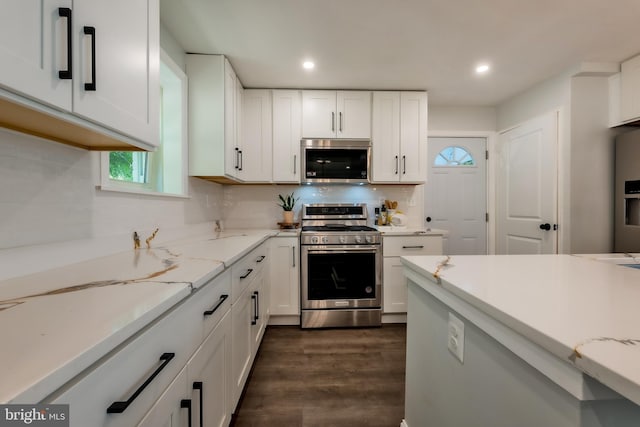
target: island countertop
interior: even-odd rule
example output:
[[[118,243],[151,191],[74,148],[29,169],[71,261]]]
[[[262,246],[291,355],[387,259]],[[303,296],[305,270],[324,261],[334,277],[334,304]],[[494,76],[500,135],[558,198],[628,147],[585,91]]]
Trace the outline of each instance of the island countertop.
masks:
[[[406,268],[431,281],[505,325],[541,347],[634,402],[640,405],[640,309],[640,270],[571,255],[491,255],[487,256],[451,256],[449,263],[439,269],[439,279],[433,276],[446,256],[406,256],[401,260]]]
[[[230,230],[192,237],[146,249],[131,250],[0,282],[0,379],[0,403],[37,403],[189,295],[194,289],[203,285],[268,238],[279,233],[275,230]]]

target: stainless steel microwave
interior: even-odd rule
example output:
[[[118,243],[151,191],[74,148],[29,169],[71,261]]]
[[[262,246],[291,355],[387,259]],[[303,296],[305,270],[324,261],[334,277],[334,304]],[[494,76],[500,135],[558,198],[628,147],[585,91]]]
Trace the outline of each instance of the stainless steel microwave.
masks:
[[[369,140],[305,139],[304,139],[301,144],[302,175],[301,179],[303,183],[336,183],[359,184],[368,183],[370,179],[370,168],[371,144]]]

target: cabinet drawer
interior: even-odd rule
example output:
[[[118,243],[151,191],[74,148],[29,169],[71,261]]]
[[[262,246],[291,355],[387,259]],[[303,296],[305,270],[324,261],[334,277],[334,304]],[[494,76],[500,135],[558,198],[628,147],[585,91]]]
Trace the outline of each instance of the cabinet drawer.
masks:
[[[200,321],[203,328],[200,340],[204,340],[228,311],[231,305],[231,269],[228,269],[200,288],[192,296],[193,300],[194,310]]]
[[[442,254],[442,236],[383,236],[383,256],[398,256],[421,255],[437,255]]]
[[[232,303],[234,303],[242,293],[253,281],[258,274],[267,264],[267,244],[262,244],[232,266],[232,277],[231,288]]]
[[[135,426],[185,365],[201,339],[201,329],[193,326],[193,310],[188,310],[188,304],[193,300],[187,300],[148,328],[136,336],[82,377],[65,386],[51,402],[70,405],[70,427],[101,426]],[[129,405],[120,413],[107,413],[107,409],[115,402],[125,402],[129,400]],[[141,388],[142,392],[132,399]]]

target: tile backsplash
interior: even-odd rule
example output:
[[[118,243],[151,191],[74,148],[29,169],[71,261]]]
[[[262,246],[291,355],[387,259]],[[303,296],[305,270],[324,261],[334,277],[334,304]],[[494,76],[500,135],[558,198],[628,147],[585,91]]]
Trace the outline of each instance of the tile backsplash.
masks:
[[[408,227],[421,227],[424,223],[423,215],[424,205],[424,185],[367,185],[359,186],[355,185],[307,186],[285,185],[230,185],[223,188],[223,215],[225,227],[230,228],[272,228],[277,226],[277,222],[282,221],[282,210],[278,205],[278,194],[289,194],[293,192],[298,200],[294,209],[296,221],[299,220],[300,211],[302,203],[366,203],[372,223],[374,216],[374,208],[380,206],[385,199],[398,201],[398,209],[407,215],[409,222]]]

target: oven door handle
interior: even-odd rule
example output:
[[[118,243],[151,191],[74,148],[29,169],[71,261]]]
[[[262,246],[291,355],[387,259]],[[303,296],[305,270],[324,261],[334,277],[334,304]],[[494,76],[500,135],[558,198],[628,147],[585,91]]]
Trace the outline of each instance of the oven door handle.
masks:
[[[355,248],[344,248],[327,250],[325,249],[307,249],[307,254],[344,254],[357,252],[360,253],[378,253],[381,249],[378,247],[359,247]]]

